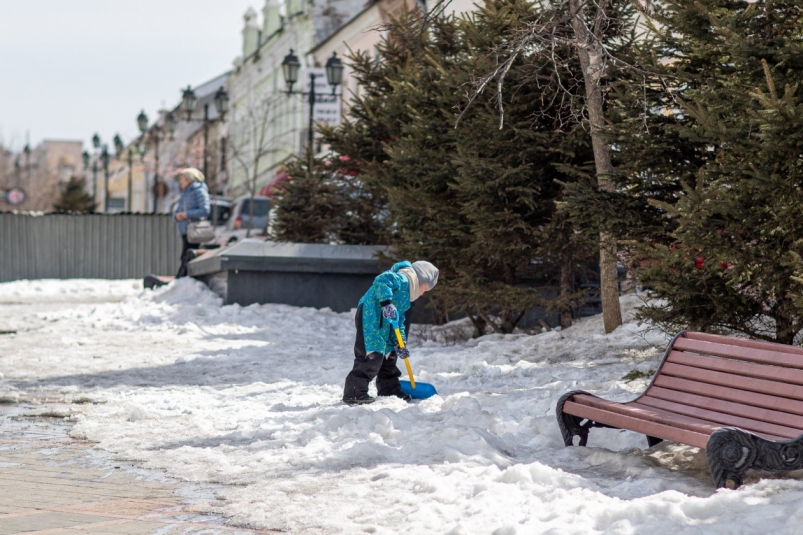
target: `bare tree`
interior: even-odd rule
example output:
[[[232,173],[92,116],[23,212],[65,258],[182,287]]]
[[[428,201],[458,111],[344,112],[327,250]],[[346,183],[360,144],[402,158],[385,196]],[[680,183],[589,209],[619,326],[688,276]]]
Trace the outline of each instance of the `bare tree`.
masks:
[[[591,137],[599,190],[611,193],[614,189],[614,167],[611,160],[610,147],[605,137],[604,90],[603,77],[611,68],[628,69],[646,74],[640,66],[630,64],[618,57],[613,48],[637,37],[635,32],[628,36],[610,37],[609,28],[627,26],[627,21],[613,20],[610,13],[614,0],[554,0],[543,2],[539,16],[526,23],[522,29],[493,52],[500,60],[495,70],[475,80],[466,94],[469,103],[460,111],[456,126],[471,105],[484,91],[489,84],[496,81],[500,129],[504,124],[504,109],[502,95],[505,75],[517,57],[533,63],[534,71],[551,72],[553,87],[560,88],[550,96],[551,101],[546,109],[551,110],[558,126],[562,125],[567,116],[586,125]],[[600,234],[600,285],[605,333],[610,333],[622,324],[617,273],[617,239],[612,233],[602,230]],[[640,0],[631,0],[630,6],[642,15],[646,15],[645,3]],[[584,89],[584,103],[579,108],[573,105],[578,88]],[[581,72],[577,73],[571,62],[580,62]],[[635,28],[638,20],[632,20],[628,26]],[[574,57],[565,53],[566,49],[574,51]]]
[[[251,92],[245,105],[236,107],[232,112],[229,128],[229,135],[231,155],[244,172],[246,187],[250,196],[248,224],[246,236],[250,236],[253,223],[254,199],[260,174],[264,170],[263,161],[267,156],[280,152],[286,144],[287,131],[276,127],[278,121],[287,114],[285,107],[279,105],[287,97],[282,94],[266,94],[255,95]]]

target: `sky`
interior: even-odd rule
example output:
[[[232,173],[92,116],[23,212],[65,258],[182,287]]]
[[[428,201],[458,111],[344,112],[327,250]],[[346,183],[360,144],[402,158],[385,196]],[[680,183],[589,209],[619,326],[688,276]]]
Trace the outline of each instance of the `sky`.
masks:
[[[89,147],[91,137],[96,131],[107,144],[117,132],[127,142],[139,134],[135,118],[143,108],[152,120],[163,105],[171,107],[179,102],[182,88],[199,85],[230,69],[241,48],[242,16],[250,4],[260,13],[265,0],[139,0],[135,2],[111,0],[0,0],[0,142],[17,150],[24,146],[27,132],[33,147],[44,139],[81,140]]]

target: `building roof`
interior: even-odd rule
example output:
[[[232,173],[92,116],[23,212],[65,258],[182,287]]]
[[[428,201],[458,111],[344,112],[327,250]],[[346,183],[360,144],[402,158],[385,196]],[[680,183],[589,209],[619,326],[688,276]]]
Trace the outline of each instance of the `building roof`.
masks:
[[[324,39],[319,42],[308,51],[308,54],[313,54],[325,45],[343,31],[354,21],[377,4],[382,0],[368,0],[362,10],[361,10],[339,27]]]

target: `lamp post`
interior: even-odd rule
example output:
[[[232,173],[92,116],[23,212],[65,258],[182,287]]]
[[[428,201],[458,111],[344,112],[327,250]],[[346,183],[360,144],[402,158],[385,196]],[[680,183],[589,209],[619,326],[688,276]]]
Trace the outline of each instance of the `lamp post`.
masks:
[[[108,203],[109,197],[108,191],[109,185],[109,155],[107,145],[103,143],[102,150],[100,156],[101,160],[103,164],[104,172],[104,213],[107,213],[109,205]]]
[[[174,112],[170,112],[165,116],[164,125],[160,125],[158,122],[148,129],[148,119],[143,109],[137,118],[137,124],[143,138],[147,135],[147,141],[153,143],[155,151],[155,162],[153,194],[153,214],[158,213],[159,202],[160,198],[159,175],[159,145],[161,140],[172,137],[174,133],[177,122]],[[147,150],[144,146],[143,153]]]
[[[84,172],[85,186],[86,188],[86,184],[87,174],[89,170],[90,159],[90,155],[88,151],[84,150],[82,154],[83,161],[84,167]],[[94,210],[94,205],[93,207],[93,212]]]
[[[120,134],[115,134],[112,141],[114,144],[114,156],[119,163],[123,158],[123,152],[125,149],[125,145],[123,142],[123,138],[120,137]],[[129,153],[128,164],[128,178],[127,203],[129,213],[131,210],[131,158]],[[127,208],[124,204],[123,209]]]
[[[26,178],[31,188],[30,183],[31,167],[30,163],[31,151],[29,144],[26,144],[23,149],[26,159]]]
[[[93,160],[92,171],[93,169],[93,202],[96,208],[98,203],[98,197],[97,193],[98,189],[98,164],[97,155]],[[101,147],[101,140],[98,134],[96,132],[92,138],[92,144],[97,154],[97,150]]]
[[[192,114],[195,110],[197,106],[198,100],[190,85],[182,93],[182,108],[187,116],[187,122],[198,120],[202,121],[203,127],[203,156],[202,169],[205,179],[209,182],[208,167],[208,156],[207,152],[208,142],[209,126],[213,122],[209,117],[209,103],[204,103],[204,112],[203,119],[193,119]],[[222,85],[214,95],[214,101],[220,121],[223,121],[228,110],[229,102],[229,96]],[[217,227],[217,191],[213,191],[212,200],[212,219],[213,227]]]
[[[128,177],[127,200],[128,198],[127,207],[127,211],[132,214],[133,210],[133,156],[135,151],[138,152],[138,144],[134,144],[128,148]]]
[[[104,173],[104,196],[103,211],[104,213],[108,212],[108,203],[109,195],[108,191],[109,185],[109,157],[108,148],[106,144],[101,144],[101,139],[99,134],[95,133],[92,139],[92,144],[95,149],[100,149],[99,157],[103,165]],[[94,184],[95,193],[94,197],[94,201],[97,202],[97,197],[96,193],[97,189],[97,159],[93,162]],[[119,134],[115,139],[115,143],[122,140],[119,140]]]
[[[314,135],[313,127],[314,125],[314,108],[316,101],[315,84],[315,80],[320,74],[309,72],[310,88],[309,92],[297,91],[293,92],[293,86],[298,80],[298,76],[301,64],[298,58],[291,49],[289,54],[282,61],[282,68],[287,87],[286,92],[288,96],[292,94],[307,95],[309,98],[308,144],[311,154],[313,149]],[[328,84],[332,87],[332,95],[335,95],[337,86],[341,84],[344,67],[341,61],[334,52],[332,56],[327,62],[325,70]]]

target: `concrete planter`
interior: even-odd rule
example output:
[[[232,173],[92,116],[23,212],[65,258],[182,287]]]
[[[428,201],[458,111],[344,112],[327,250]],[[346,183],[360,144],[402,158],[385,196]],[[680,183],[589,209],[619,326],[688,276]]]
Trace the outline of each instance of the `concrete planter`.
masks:
[[[244,306],[255,303],[271,303],[320,308],[329,308],[337,312],[344,312],[356,307],[357,303],[379,273],[389,266],[380,263],[378,256],[386,248],[378,246],[304,244],[249,240],[211,251],[190,262],[188,267],[189,275],[205,282],[229,304],[237,303]]]

